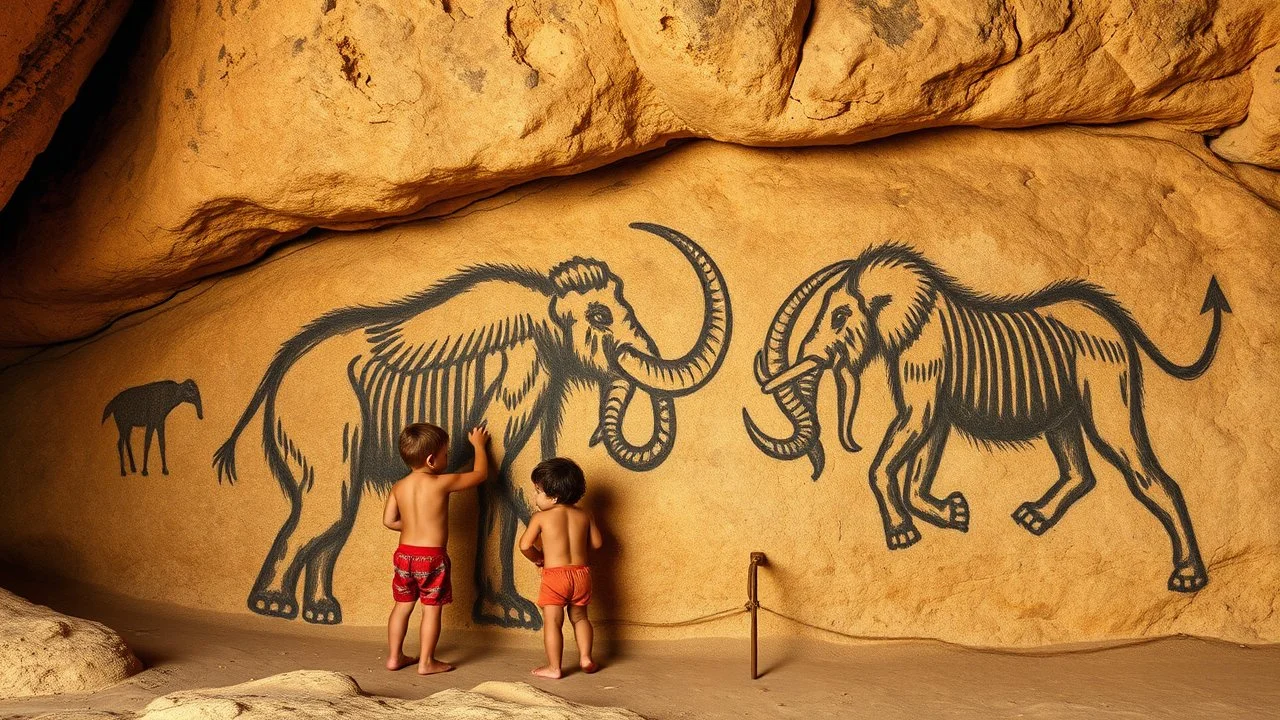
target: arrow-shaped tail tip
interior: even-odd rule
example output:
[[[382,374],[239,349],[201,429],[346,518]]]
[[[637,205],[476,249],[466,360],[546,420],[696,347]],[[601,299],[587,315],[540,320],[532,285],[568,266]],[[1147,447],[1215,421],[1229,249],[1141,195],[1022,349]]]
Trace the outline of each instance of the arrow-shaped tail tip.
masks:
[[[1216,310],[1225,313],[1231,313],[1232,310],[1215,276],[1212,275],[1200,313],[1204,314],[1212,310]]]

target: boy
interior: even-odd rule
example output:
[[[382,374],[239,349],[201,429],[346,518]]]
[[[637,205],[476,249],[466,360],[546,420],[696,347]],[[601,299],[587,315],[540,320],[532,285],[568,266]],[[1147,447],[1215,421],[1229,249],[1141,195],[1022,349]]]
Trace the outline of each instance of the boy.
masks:
[[[448,435],[442,428],[426,423],[413,423],[404,428],[399,438],[399,453],[411,472],[391,488],[384,511],[384,526],[400,532],[400,544],[393,556],[394,572],[392,587],[395,603],[388,622],[389,653],[386,665],[388,670],[397,670],[418,661],[418,674],[425,675],[450,671],[454,666],[435,659],[434,654],[440,633],[442,607],[452,601],[449,558],[447,554],[449,494],[480,485],[487,477],[489,465],[486,445],[490,436],[484,427],[476,427],[468,434],[476,456],[470,472],[443,474],[448,464]],[[421,660],[404,656],[403,643],[415,601],[419,599],[424,608],[420,624]]]
[[[544,641],[548,664],[532,671],[533,675],[554,679],[561,678],[562,626],[566,605],[580,656],[580,666],[584,673],[594,673],[598,668],[591,658],[593,628],[588,618],[588,606],[591,595],[591,580],[588,559],[589,548],[598,550],[603,546],[602,536],[592,516],[574,505],[585,493],[585,479],[579,466],[570,459],[554,458],[539,463],[531,473],[538,512],[534,513],[520,542],[521,553],[542,569],[542,583],[537,602],[544,614]]]

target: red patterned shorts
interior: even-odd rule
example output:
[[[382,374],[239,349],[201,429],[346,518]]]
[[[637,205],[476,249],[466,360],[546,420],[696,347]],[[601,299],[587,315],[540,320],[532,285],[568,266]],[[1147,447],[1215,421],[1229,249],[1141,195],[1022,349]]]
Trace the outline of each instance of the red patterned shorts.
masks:
[[[401,544],[393,555],[394,573],[392,587],[393,596],[396,602],[411,602],[418,600],[425,605],[444,605],[452,602],[450,570],[450,560],[444,549],[439,547],[420,547]]]

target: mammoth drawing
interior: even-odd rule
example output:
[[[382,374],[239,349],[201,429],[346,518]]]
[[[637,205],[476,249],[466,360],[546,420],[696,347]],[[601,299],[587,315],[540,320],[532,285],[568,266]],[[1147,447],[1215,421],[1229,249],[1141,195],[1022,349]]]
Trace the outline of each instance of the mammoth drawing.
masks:
[[[600,260],[574,258],[545,273],[522,267],[492,264],[469,267],[419,293],[386,305],[346,307],[317,318],[281,346],[230,437],[213,458],[219,479],[236,480],[234,444],[260,408],[264,450],[271,471],[290,502],[290,512],[267,555],[247,600],[253,612],[320,623],[341,623],[341,607],[331,588],[334,565],[350,533],[361,498],[368,488],[384,494],[406,471],[397,453],[397,435],[407,423],[426,421],[442,426],[452,435],[449,457],[454,468],[471,462],[465,430],[485,420],[492,433],[497,474],[480,488],[474,617],[477,621],[533,629],[540,625],[538,609],[515,590],[512,553],[518,524],[529,520],[531,507],[511,476],[512,464],[537,431],[543,457],[554,456],[567,392],[579,387],[599,390],[599,418],[590,444],[602,443],[610,457],[628,470],[645,471],[660,465],[672,450],[676,435],[675,398],[701,388],[717,371],[730,338],[730,302],[720,271],[702,248],[682,234],[657,224],[631,224],[673,244],[696,270],[704,301],[702,326],[692,348],[678,359],[663,358],[624,297],[622,281]],[[635,397],[644,398],[652,415],[651,435],[634,445],[623,434],[623,421]],[[317,385],[341,381],[344,392],[316,392]],[[328,506],[307,497],[319,494],[332,498]],[[301,608],[296,597],[300,577],[304,582]]]
[[[1164,372],[1184,380],[1204,374],[1214,356],[1228,304],[1215,280],[1211,280],[1202,311],[1215,313],[1206,345],[1197,361],[1183,367],[1166,358],[1123,307],[1105,290],[1084,281],[1058,282],[1040,291],[1016,297],[997,297],[971,291],[905,245],[874,246],[854,260],[829,265],[804,281],[778,310],[757,360],[757,380],[791,422],[790,436],[776,439],[763,432],[744,410],[745,429],[759,450],[779,459],[810,458],[815,481],[822,473],[824,458],[815,406],[819,378],[831,371],[837,393],[838,439],[847,452],[859,451],[853,431],[862,371],[876,357],[885,360],[896,414],[869,469],[889,549],[907,548],[921,538],[912,517],[940,527],[967,531],[970,508],[961,492],[935,497],[931,487],[952,428],[988,447],[1018,444],[1044,436],[1058,465],[1059,478],[1040,499],[1024,503],[1013,512],[1013,520],[1035,536],[1048,531],[1094,484],[1084,439],[1123,474],[1132,493],[1164,526],[1172,542],[1173,567],[1168,589],[1191,593],[1208,582],[1181,489],[1160,465],[1150,444],[1144,419],[1141,351]],[[820,303],[793,355],[791,339],[797,319],[810,301]]]

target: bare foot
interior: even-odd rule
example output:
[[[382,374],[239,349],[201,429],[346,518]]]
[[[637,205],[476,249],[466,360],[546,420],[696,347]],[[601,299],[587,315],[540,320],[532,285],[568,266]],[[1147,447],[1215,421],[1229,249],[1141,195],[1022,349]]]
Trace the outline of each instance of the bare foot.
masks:
[[[581,659],[580,666],[582,672],[589,674],[597,672],[600,668],[594,661],[589,658]]]
[[[386,663],[386,668],[390,671],[395,671],[414,664],[418,662],[418,658],[414,657],[409,657],[402,654],[397,656],[389,657]]]
[[[559,679],[562,677],[562,673],[560,669],[546,666],[536,668],[532,672],[533,675],[540,677],[552,679]]]
[[[450,664],[435,660],[420,663],[417,671],[419,675],[428,675],[442,673],[451,671],[455,668]]]

